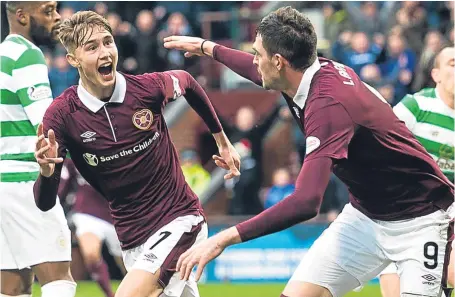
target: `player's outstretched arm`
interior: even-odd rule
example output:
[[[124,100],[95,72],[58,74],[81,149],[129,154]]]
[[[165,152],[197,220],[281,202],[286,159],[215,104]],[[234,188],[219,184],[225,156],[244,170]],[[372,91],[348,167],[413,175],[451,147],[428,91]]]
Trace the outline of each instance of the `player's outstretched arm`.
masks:
[[[61,169],[64,158],[59,156],[59,145],[56,139],[55,133],[51,128],[45,134],[43,124],[42,122],[38,127],[37,135],[38,135],[35,148],[35,157],[40,167],[40,174],[34,185],[34,190],[35,202],[38,208],[43,211],[49,210],[55,205],[56,201]]]
[[[177,269],[181,274],[181,278],[187,280],[194,266],[198,266],[196,273],[196,279],[198,281],[206,264],[221,254],[226,247],[283,230],[296,224],[310,219],[316,216],[319,211],[322,201],[323,196],[329,181],[333,162],[330,157],[320,157],[305,161],[296,183],[296,190],[289,196],[277,204],[249,220],[223,231],[201,243],[195,246],[180,256],[177,265]]]
[[[201,86],[197,82],[188,72],[180,70],[173,71],[165,72],[173,78],[173,91],[174,97],[179,96],[179,93],[183,90],[183,94],[189,104],[196,112],[200,116],[211,132],[217,144],[219,150],[220,156],[214,156],[215,162],[218,166],[230,171],[223,177],[226,179],[230,179],[236,176],[240,176],[240,157],[233,147],[223,130],[217,115],[207,95]],[[180,90],[175,89],[175,84],[178,84]]]
[[[222,46],[214,42],[197,37],[183,36],[172,36],[164,38],[164,47],[170,49],[175,49],[185,51],[185,57],[198,56],[208,56],[223,64],[238,74],[258,85],[262,86],[262,80],[259,75],[257,68],[253,63],[254,55],[241,51]]]

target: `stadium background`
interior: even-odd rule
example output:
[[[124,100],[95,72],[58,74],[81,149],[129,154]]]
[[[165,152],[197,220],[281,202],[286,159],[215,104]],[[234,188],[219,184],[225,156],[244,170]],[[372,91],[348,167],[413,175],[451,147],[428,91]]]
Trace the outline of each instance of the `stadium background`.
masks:
[[[119,70],[132,74],[173,69],[184,69],[191,73],[207,91],[230,137],[242,157],[242,179],[226,183],[222,180],[222,172],[211,163],[210,158],[217,149],[205,126],[184,100],[170,104],[166,109],[165,116],[175,144],[180,154],[186,178],[202,200],[208,218],[211,234],[236,223],[274,204],[292,192],[294,180],[300,168],[305,152],[303,137],[284,106],[279,93],[264,91],[208,58],[185,59],[182,53],[162,48],[162,38],[171,35],[191,35],[203,37],[231,47],[249,51],[255,36],[255,24],[267,13],[281,6],[290,5],[302,11],[312,20],[319,38],[318,49],[320,54],[350,66],[366,81],[377,88],[393,106],[407,93],[414,92],[432,84],[429,74],[434,54],[444,45],[454,43],[454,17],[453,2],[310,2],[249,2],[245,1],[225,2],[99,2],[59,2],[59,11],[63,19],[80,10],[92,9],[106,17],[113,28],[119,52]],[[278,296],[305,252],[342,209],[348,199],[346,188],[333,176],[325,195],[321,215],[311,221],[281,232],[231,248],[207,267],[201,288],[201,296],[237,297]],[[78,72],[66,63],[64,49],[59,45],[43,48],[49,68],[49,75],[54,97],[59,95],[64,89],[78,82]],[[90,282],[81,260],[76,241],[73,241],[72,273],[79,282],[78,296],[90,297],[102,296],[95,283]],[[376,280],[354,296],[380,296]],[[109,264],[112,277],[118,280],[122,275],[104,248],[103,253]],[[75,198],[70,194],[62,198],[71,224],[71,206]],[[1,40],[8,34],[4,3],[2,3]]]

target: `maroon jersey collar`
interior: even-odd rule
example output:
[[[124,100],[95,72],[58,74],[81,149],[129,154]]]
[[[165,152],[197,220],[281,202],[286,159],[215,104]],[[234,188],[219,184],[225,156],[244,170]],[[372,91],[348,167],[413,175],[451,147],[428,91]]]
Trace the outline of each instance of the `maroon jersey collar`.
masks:
[[[303,109],[305,105],[309,92],[312,79],[315,74],[321,67],[318,57],[313,64],[308,68],[306,69],[304,73],[296,94],[293,100],[301,109]]]
[[[95,113],[101,109],[106,103],[97,98],[92,95],[82,86],[81,81],[80,81],[77,89],[77,93],[79,98],[84,105],[93,112]],[[126,88],[126,81],[123,75],[116,71],[116,81],[114,91],[109,101],[111,103],[123,103],[125,98]]]

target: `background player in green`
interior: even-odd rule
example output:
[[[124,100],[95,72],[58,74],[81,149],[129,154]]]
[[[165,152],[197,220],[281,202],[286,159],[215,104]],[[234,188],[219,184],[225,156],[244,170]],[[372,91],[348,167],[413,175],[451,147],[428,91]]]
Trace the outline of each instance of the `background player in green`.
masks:
[[[43,53],[37,46],[51,43],[61,20],[56,10],[57,2],[8,2],[6,7],[10,33],[0,47],[0,59],[1,63],[0,82],[1,143],[0,148],[0,185],[2,189],[2,196],[0,200],[1,212],[1,223],[0,242],[1,296],[31,296],[31,287],[33,280],[33,271],[37,276],[42,287],[42,297],[75,297],[76,285],[70,273],[71,247],[70,232],[60,203],[46,213],[42,212],[36,207],[33,196],[33,185],[39,173],[39,167],[34,157],[36,127],[42,122],[44,113],[52,101],[52,94],[49,83],[48,72]]]
[[[406,125],[427,150],[430,155],[434,158],[442,171],[454,183],[454,148],[455,144],[454,121],[455,114],[454,107],[454,98],[455,88],[454,81],[455,51],[454,47],[445,47],[435,58],[434,67],[431,73],[432,77],[436,84],[436,88],[426,88],[412,95],[407,95],[394,109],[395,114],[404,121]],[[400,283],[395,263],[391,263],[380,275],[381,288],[383,297],[400,297]],[[454,258],[452,249],[450,265],[448,271],[448,283],[453,286],[454,282],[454,268],[453,264]]]

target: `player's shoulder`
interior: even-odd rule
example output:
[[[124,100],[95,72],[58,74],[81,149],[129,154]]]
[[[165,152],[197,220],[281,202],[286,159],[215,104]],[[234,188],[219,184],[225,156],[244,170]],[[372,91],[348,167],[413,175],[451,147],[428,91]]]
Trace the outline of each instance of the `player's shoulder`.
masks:
[[[4,41],[0,45],[0,56],[8,58],[14,61],[23,60],[25,59],[31,62],[38,59],[38,60],[43,61],[44,59],[44,55],[40,48],[35,45],[20,35],[13,34],[7,36]]]
[[[75,103],[78,97],[77,92],[77,86],[71,86],[64,91],[57,97],[53,100],[51,104],[46,111],[45,117],[49,117],[54,118],[57,116],[63,117],[68,114],[73,112],[74,110]]]

